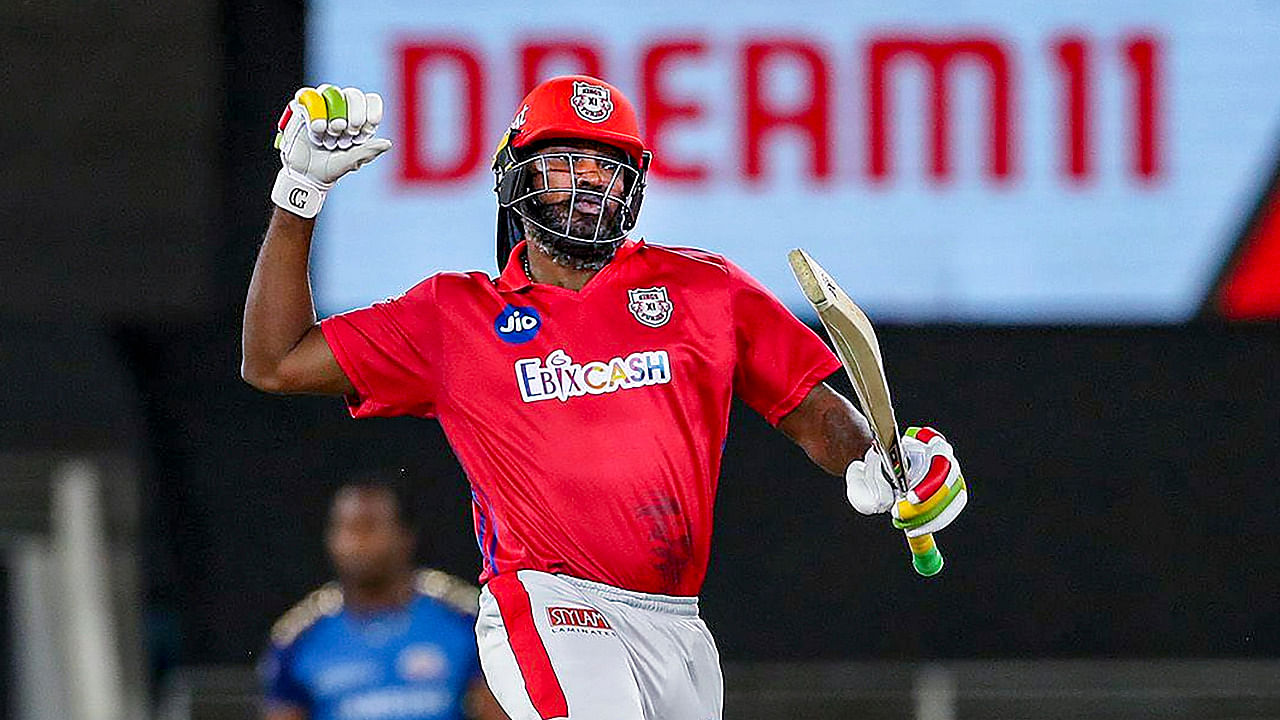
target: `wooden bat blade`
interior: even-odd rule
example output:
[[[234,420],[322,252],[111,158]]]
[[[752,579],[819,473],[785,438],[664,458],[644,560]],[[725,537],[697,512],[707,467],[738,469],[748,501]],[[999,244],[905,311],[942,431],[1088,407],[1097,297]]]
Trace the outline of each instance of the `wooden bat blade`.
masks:
[[[788,258],[797,280],[806,296],[817,311],[850,378],[860,402],[882,447],[900,465],[898,454],[898,429],[876,335],[867,316],[812,257],[799,248],[790,252]]]
[[[788,258],[794,274],[806,297],[816,310],[851,381],[870,423],[874,440],[889,460],[889,470],[894,478],[899,502],[906,502],[907,483],[905,473],[906,468],[877,338],[870,322],[866,315],[812,257],[797,247],[789,253]],[[931,534],[907,538],[916,572],[925,577],[936,575],[943,568],[943,558]]]

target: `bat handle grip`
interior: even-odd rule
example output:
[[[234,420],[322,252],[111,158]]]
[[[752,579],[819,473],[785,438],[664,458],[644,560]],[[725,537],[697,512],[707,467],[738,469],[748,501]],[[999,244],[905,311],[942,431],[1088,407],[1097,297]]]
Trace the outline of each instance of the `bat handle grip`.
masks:
[[[915,537],[907,537],[907,542],[912,554],[912,563],[914,568],[919,575],[926,577],[934,576],[942,570],[944,563],[943,557],[931,533]]]

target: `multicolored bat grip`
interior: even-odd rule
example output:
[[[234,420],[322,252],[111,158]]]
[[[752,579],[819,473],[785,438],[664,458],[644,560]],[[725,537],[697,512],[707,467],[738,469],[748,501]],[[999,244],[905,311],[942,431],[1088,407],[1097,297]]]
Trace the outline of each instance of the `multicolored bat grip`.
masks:
[[[943,557],[935,542],[932,533],[916,537],[907,537],[907,542],[912,554],[912,563],[915,570],[921,576],[930,577],[939,573],[942,569],[944,562]]]
[[[931,473],[905,498],[900,497],[897,501],[897,511],[903,518],[908,519],[930,512],[945,501],[946,492],[939,492],[946,473]],[[914,537],[906,536],[907,543],[912,554],[912,566],[918,574],[924,577],[932,577],[942,570],[944,563],[943,557],[931,533]],[[902,478],[903,466],[899,439],[890,456],[895,476]],[[927,492],[928,500],[921,504],[913,504],[910,499],[918,499],[915,492]],[[913,427],[908,429],[908,435],[916,438],[918,429]],[[902,522],[894,520],[895,527],[902,527]],[[901,486],[905,488],[905,479],[901,479]]]

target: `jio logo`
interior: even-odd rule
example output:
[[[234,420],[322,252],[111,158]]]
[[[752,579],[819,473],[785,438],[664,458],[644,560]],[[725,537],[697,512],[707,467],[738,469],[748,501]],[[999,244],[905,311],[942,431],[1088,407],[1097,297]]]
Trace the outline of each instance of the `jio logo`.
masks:
[[[501,339],[510,344],[521,344],[532,340],[537,334],[541,325],[541,317],[535,308],[507,305],[497,317],[494,323],[495,331]]]

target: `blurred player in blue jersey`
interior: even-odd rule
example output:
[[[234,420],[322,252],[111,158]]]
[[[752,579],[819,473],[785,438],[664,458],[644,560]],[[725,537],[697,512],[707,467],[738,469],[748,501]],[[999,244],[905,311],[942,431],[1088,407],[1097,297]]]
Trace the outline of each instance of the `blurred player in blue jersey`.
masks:
[[[339,579],[310,594],[276,623],[261,668],[265,698],[265,720],[462,720],[507,720],[481,676],[474,631],[478,589],[441,571],[413,569],[414,529],[411,506],[391,482],[372,479],[343,486],[336,494],[331,507],[326,536],[328,553]]]

